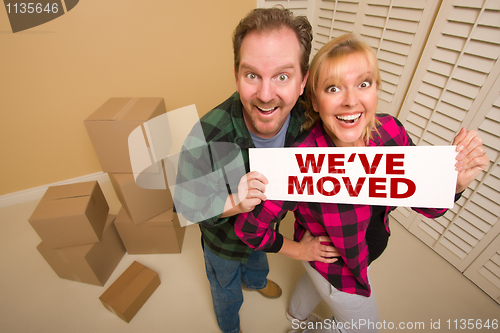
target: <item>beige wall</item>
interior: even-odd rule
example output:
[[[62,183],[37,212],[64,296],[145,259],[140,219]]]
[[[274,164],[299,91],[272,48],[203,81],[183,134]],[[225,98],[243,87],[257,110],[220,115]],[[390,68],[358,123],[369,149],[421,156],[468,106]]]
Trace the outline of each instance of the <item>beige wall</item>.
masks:
[[[82,121],[110,97],[163,97],[169,110],[196,103],[199,114],[204,114],[231,94],[235,88],[232,61],[231,33],[241,18],[256,5],[255,0],[171,1],[154,0],[148,1],[132,0],[118,1],[82,0],[72,11],[50,22],[23,32],[12,34],[5,9],[0,8],[0,149],[1,153],[0,174],[0,195],[6,194],[101,171],[100,167]]]

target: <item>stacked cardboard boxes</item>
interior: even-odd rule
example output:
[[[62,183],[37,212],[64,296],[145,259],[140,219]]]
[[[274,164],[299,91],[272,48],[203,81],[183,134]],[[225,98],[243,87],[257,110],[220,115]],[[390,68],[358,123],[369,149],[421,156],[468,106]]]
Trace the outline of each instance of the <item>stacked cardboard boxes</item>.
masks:
[[[109,208],[98,182],[89,182],[49,187],[29,219],[30,223],[42,240],[37,249],[57,274],[61,278],[102,286],[105,284],[125,253],[125,249],[114,224],[115,215],[108,215]]]
[[[180,227],[176,215],[173,211],[173,200],[166,183],[164,189],[143,189],[136,184],[130,160],[128,137],[133,130],[141,126],[144,130],[143,124],[148,121],[166,112],[165,104],[163,98],[111,98],[85,120],[85,125],[102,168],[108,175],[122,207],[116,219],[115,224],[128,253],[133,254],[177,253],[181,251],[185,228]],[[166,182],[163,169],[150,171],[157,174]]]

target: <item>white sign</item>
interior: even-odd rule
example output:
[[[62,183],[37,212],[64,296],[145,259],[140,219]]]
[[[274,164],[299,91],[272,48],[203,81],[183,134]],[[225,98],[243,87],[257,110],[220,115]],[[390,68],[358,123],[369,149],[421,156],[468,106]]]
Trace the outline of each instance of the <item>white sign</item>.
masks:
[[[269,181],[265,194],[269,200],[274,200],[339,203],[438,208],[452,208],[454,204],[454,196],[456,188],[457,172],[454,167],[456,154],[456,146],[405,146],[383,147],[337,147],[271,148],[249,149],[250,170],[264,174]]]

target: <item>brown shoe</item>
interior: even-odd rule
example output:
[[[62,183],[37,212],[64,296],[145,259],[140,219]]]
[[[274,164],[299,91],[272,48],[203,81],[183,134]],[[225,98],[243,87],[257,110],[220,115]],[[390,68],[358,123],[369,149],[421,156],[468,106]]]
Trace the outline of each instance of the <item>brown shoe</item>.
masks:
[[[267,298],[272,299],[279,298],[282,294],[282,289],[274,282],[268,279],[267,280],[267,284],[265,288],[261,289],[251,289],[247,288],[242,285],[242,289],[247,290],[253,291],[257,291],[262,295]]]

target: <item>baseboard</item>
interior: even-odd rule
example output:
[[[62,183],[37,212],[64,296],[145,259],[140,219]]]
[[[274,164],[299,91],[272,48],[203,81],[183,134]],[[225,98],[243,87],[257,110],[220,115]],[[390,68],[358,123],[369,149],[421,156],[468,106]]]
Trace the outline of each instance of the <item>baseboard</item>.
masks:
[[[30,201],[39,200],[50,186],[55,186],[89,181],[93,181],[104,182],[109,181],[108,174],[103,172],[99,172],[92,174],[83,176],[62,181],[29,189],[0,196],[0,208],[9,206]]]

